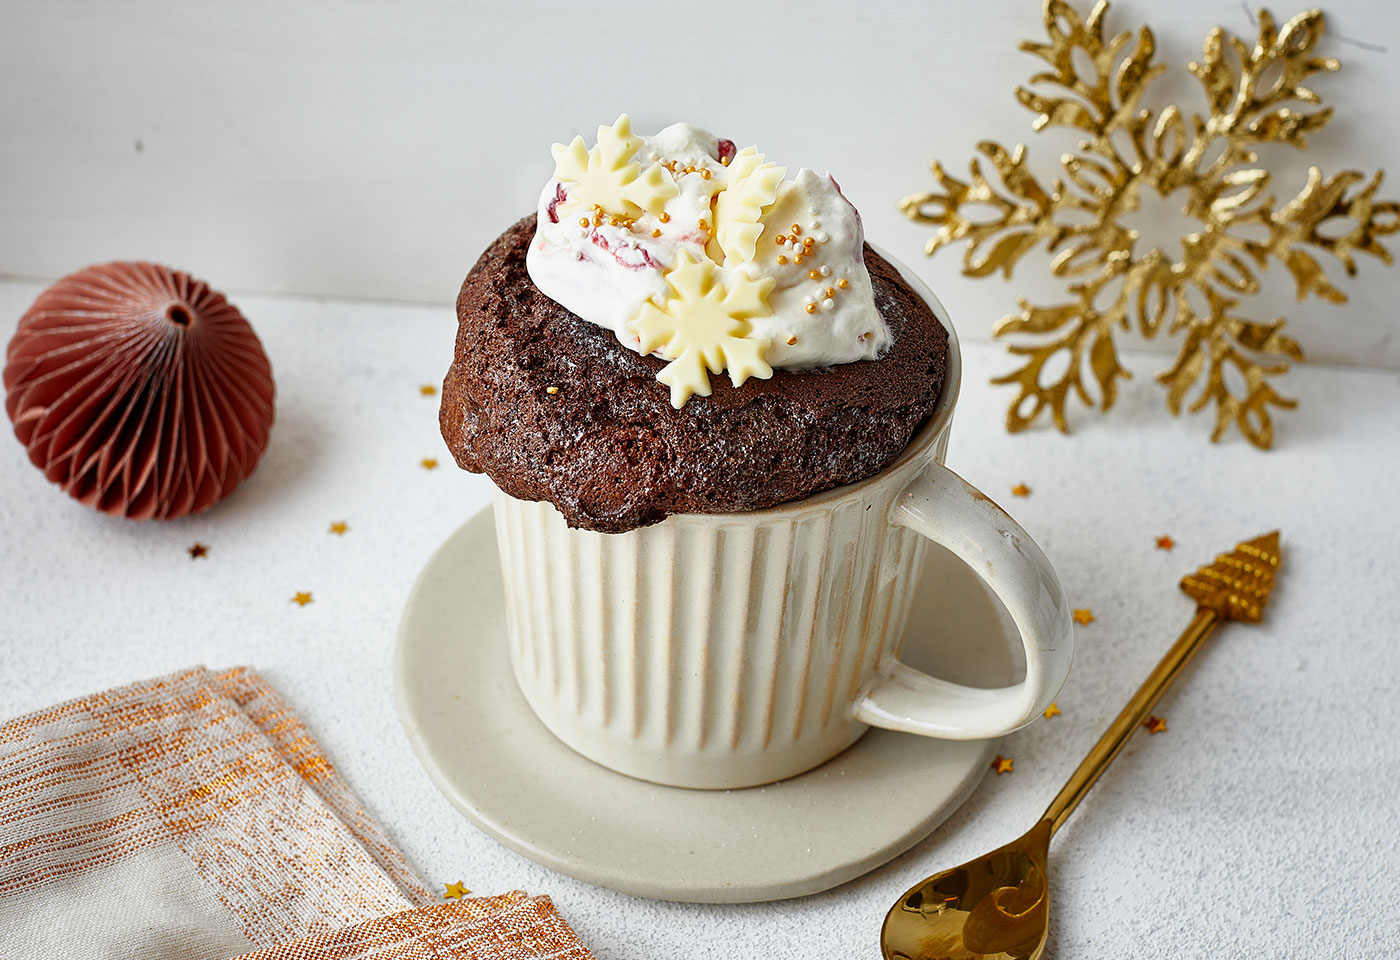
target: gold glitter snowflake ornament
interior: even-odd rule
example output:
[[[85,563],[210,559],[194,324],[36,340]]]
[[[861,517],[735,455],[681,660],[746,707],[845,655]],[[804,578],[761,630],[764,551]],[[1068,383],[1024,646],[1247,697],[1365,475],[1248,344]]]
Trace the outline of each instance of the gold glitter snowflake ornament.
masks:
[[[751,335],[749,318],[771,314],[766,298],[774,285],[773,278],[754,280],[735,270],[721,283],[713,260],[698,260],[682,252],[675,266],[664,275],[671,292],[662,304],[648,300],[632,323],[644,355],[655,352],[671,362],[656,377],[670,388],[670,402],[678,410],[693,395],[710,396],[711,390],[707,373],[728,372],[732,385],[737,388],[751,376],[768,379],[774,371],[763,357],[771,341]]]
[[[1071,300],[1047,307],[1020,300],[1021,311],[998,322],[993,336],[1031,335],[1008,347],[1025,365],[992,382],[1020,388],[1006,415],[1008,430],[1022,431],[1048,409],[1059,430],[1067,432],[1066,406],[1071,393],[1093,407],[1092,383],[1104,412],[1114,404],[1118,380],[1131,376],[1119,363],[1114,331],[1136,328],[1149,339],[1163,329],[1183,338],[1176,360],[1156,378],[1166,387],[1168,410],[1215,408],[1214,442],[1234,423],[1255,446],[1269,448],[1274,438],[1270,407],[1291,408],[1297,403],[1278,394],[1269,381],[1304,355],[1296,342],[1281,332],[1285,321],[1258,322],[1235,314],[1241,298],[1261,289],[1257,272],[1279,260],[1294,278],[1299,301],[1311,295],[1337,304],[1347,299],[1329,280],[1313,252],[1327,252],[1354,276],[1356,251],[1392,262],[1378,238],[1400,229],[1400,203],[1374,199],[1383,175],[1345,171],[1328,178],[1314,166],[1299,194],[1281,205],[1265,191],[1272,179],[1253,148],[1272,143],[1305,148],[1307,135],[1326,125],[1331,113],[1304,84],[1312,74],[1340,69],[1337,60],[1312,56],[1325,27],[1320,11],[1303,12],[1279,29],[1266,9],[1258,14],[1259,36],[1253,47],[1217,27],[1206,36],[1201,62],[1188,65],[1205,90],[1211,113],[1187,117],[1175,104],[1157,112],[1139,107],[1145,89],[1166,67],[1152,63],[1156,43],[1149,27],[1105,39],[1103,22],[1110,4],[1100,0],[1086,19],[1062,0],[1046,0],[1042,9],[1049,42],[1020,44],[1051,67],[1030,79],[1057,89],[1055,96],[1016,87],[1016,98],[1036,115],[1032,128],[1067,127],[1087,134],[1078,151],[1060,157],[1066,179],[1044,187],[1027,166],[1024,145],[1009,151],[990,141],[978,145],[1002,182],[994,187],[974,157],[966,183],[931,165],[940,189],[906,196],[900,207],[912,220],[937,226],[926,252],[966,239],[964,275],[1010,274],[1023,255],[1043,243],[1053,257],[1051,272],[1066,279]],[[1122,223],[1148,189],[1163,198],[1182,190],[1185,214],[1201,223],[1200,229],[1181,238],[1180,257],[1139,244],[1139,234]],[[1060,355],[1069,361],[1063,374],[1047,384],[1044,368]],[[1233,367],[1244,392],[1233,391],[1225,375]]]

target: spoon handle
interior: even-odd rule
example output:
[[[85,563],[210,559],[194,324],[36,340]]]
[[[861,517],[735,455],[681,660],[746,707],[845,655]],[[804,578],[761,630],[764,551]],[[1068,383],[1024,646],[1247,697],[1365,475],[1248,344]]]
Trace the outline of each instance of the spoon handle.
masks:
[[[1072,813],[1080,801],[1118,754],[1139,725],[1143,722],[1166,688],[1170,685],[1203,642],[1213,631],[1221,618],[1216,610],[1201,605],[1192,621],[1092,749],[1048,807],[1041,820],[1049,822],[1052,835]]]

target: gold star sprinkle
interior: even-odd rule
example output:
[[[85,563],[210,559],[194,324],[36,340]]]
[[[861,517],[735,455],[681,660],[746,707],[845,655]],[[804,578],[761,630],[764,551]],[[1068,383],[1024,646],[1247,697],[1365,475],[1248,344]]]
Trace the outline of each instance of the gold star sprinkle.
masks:
[[[329,526],[329,533],[342,536],[347,532],[349,528],[347,523],[343,521],[338,521],[336,522],[332,522]]]
[[[201,543],[197,542],[187,549],[191,559],[195,559],[207,557],[208,551],[208,547]]]
[[[459,899],[465,895],[469,894],[471,891],[465,887],[461,881],[450,884],[445,884],[445,888],[444,899]]]
[[[432,384],[424,384],[420,386],[420,394],[424,396],[434,396],[437,392],[437,387]]]
[[[1073,620],[1082,625],[1088,625],[1096,620],[1090,609],[1087,608],[1073,609]]]
[[[991,767],[997,775],[1013,772],[1013,759],[998,754],[991,763]]]
[[[1058,706],[1057,702],[1052,702],[1043,713],[1043,715],[1046,719],[1050,719],[1061,714],[1062,710]]]
[[[433,470],[438,466],[438,462],[436,458],[427,457],[420,460],[420,465],[426,470]]]
[[[1149,717],[1143,724],[1150,734],[1157,734],[1167,731],[1167,723],[1165,719],[1154,715]]]
[[[290,601],[302,607],[313,602],[312,592],[302,592],[298,591]]]
[[[1176,544],[1174,540],[1169,535],[1164,535],[1157,538],[1155,542],[1158,549],[1169,551],[1173,549]]]
[[[1023,483],[1020,483],[1011,488],[1013,496],[1025,498],[1029,496],[1032,489]]]

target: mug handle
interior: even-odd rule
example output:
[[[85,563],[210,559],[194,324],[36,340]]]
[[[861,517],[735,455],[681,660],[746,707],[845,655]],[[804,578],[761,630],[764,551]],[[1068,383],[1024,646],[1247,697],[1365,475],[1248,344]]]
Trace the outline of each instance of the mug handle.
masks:
[[[896,501],[889,521],[907,528],[948,549],[981,577],[1004,604],[1020,634],[1025,649],[1026,671],[1023,682],[999,689],[972,688],[934,677],[896,661],[855,706],[855,718],[873,726],[947,739],[969,740],[1001,737],[1027,724],[1047,709],[1067,678],[1072,654],[1072,625],[1068,600],[1049,561],[1025,531],[991,499],[938,462],[931,462]]]

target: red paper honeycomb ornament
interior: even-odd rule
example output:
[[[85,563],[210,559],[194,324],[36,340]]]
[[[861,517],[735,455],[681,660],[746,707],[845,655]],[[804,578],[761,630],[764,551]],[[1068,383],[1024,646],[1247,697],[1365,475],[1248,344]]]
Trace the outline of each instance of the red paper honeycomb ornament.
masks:
[[[233,491],[254,469],[267,444],[274,415],[274,386],[269,362],[258,337],[241,313],[221,294],[183,272],[150,263],[116,262],[87,268],[63,278],[43,292],[25,314],[8,346],[4,376],[7,412],[33,463],[71,496],[106,513],[137,519],[167,519],[204,511]]]

